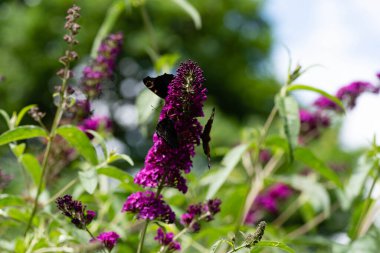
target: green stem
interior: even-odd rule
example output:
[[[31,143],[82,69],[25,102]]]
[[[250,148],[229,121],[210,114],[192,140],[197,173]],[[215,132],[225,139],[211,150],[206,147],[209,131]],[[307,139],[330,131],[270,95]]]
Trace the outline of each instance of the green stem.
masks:
[[[137,252],[137,253],[141,253],[143,248],[145,237],[147,229],[149,222],[149,220],[145,220],[144,226],[141,232],[141,236],[138,247]]]
[[[374,178],[369,191],[365,200],[365,205],[359,219],[358,224],[355,230],[355,235],[354,233],[353,239],[355,239],[359,236],[360,232],[361,229],[364,223],[365,219],[364,219],[370,207],[371,203],[370,199],[373,192],[375,186],[380,176],[380,172],[379,163],[377,160],[377,164],[375,167],[377,170],[377,172]]]
[[[124,9],[125,11],[126,5],[126,1],[124,0],[119,0],[115,2],[114,2],[108,10],[105,18],[94,40],[91,51],[91,57],[96,59],[97,51],[103,39],[109,34],[115,23],[121,14]]]
[[[145,27],[146,27],[148,34],[150,38],[153,56],[156,58],[153,60],[157,60],[159,54],[158,53],[158,46],[156,40],[155,34],[154,32],[154,28],[147,11],[145,7],[146,6],[141,6],[141,13]]]
[[[91,233],[87,226],[86,225],[85,229],[90,236],[93,240],[97,241],[96,237]],[[102,252],[106,252],[105,253],[109,252],[109,250],[107,248],[103,247]]]
[[[47,175],[48,167],[48,160],[52,145],[56,134],[56,130],[59,124],[62,117],[64,111],[64,107],[67,95],[66,92],[67,83],[68,79],[64,78],[62,81],[62,84],[59,104],[54,118],[50,133],[49,134],[48,141],[44,155],[42,165],[42,171],[38,186],[37,193],[35,198],[32,212],[27,224],[27,226],[24,235],[26,235],[30,228],[34,217],[36,214],[38,207],[38,201],[42,191],[43,182],[44,182]],[[70,64],[65,65],[65,74],[70,68]]]
[[[146,233],[149,222],[149,220],[145,220],[144,226],[141,232],[141,236],[138,247],[137,252],[138,253],[142,253]],[[159,196],[163,188],[163,185],[165,181],[166,175],[167,177],[168,172],[165,172],[157,189],[156,196],[155,194],[155,198],[156,200]]]
[[[263,180],[262,174],[262,170],[261,165],[259,161],[259,154],[263,143],[266,137],[273,122],[278,111],[277,107],[275,105],[271,111],[260,133],[257,146],[254,152],[253,161],[255,174],[253,175],[256,177],[249,177],[249,182],[251,186],[247,191],[245,196],[245,200],[239,210],[239,214],[235,228],[235,234],[237,234],[241,226],[244,222],[248,213],[247,206],[247,202],[253,200],[258,193],[262,187],[259,182]]]

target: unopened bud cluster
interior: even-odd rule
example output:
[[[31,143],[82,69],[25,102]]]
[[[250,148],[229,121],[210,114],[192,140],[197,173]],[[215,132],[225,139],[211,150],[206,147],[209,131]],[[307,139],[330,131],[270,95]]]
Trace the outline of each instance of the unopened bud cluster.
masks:
[[[59,60],[65,67],[65,68],[60,69],[57,73],[58,76],[63,79],[68,79],[72,77],[72,73],[68,68],[71,62],[75,61],[78,57],[78,55],[75,51],[71,50],[71,48],[75,45],[79,43],[77,39],[74,37],[78,34],[80,27],[80,25],[75,21],[80,17],[79,10],[80,12],[80,7],[74,5],[67,11],[66,22],[64,28],[68,31],[67,34],[65,34],[63,38],[69,46],[70,50],[66,50],[64,56],[60,57]]]
[[[31,108],[28,113],[34,120],[38,122],[42,120],[41,119],[45,116],[45,113],[41,112],[37,106],[36,106],[32,108]]]

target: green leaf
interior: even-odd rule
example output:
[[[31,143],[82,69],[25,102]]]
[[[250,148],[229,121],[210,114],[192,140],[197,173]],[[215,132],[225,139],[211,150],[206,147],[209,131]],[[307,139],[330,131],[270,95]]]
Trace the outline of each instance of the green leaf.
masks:
[[[123,160],[127,162],[131,165],[133,166],[134,164],[133,160],[127,155],[125,154],[112,154],[109,158],[107,162],[110,163],[111,163],[118,160]]]
[[[86,132],[87,132],[94,136],[95,138],[98,142],[102,150],[103,154],[105,158],[106,161],[108,158],[108,154],[106,145],[105,140],[102,135],[97,132],[93,130],[86,130]]]
[[[333,183],[340,188],[343,188],[343,185],[339,178],[339,176],[321,160],[314,155],[310,150],[304,147],[299,147],[295,149],[294,154],[296,160],[301,162],[308,166],[309,167],[314,170],[322,176]]]
[[[20,157],[24,152],[26,147],[26,144],[24,143],[16,144],[12,143],[11,142],[10,147],[13,153],[16,157]]]
[[[283,251],[290,253],[295,253],[295,251],[284,243],[280,242],[270,241],[261,241],[256,244],[255,244],[254,248],[259,247],[272,247],[280,249]]]
[[[1,109],[0,110],[0,114],[4,119],[9,129],[11,128],[10,119],[10,118],[7,112]]]
[[[294,84],[287,87],[287,91],[304,90],[306,90],[316,92],[327,98],[335,103],[345,112],[345,109],[343,103],[336,97],[322,90],[311,86],[299,84]]]
[[[29,105],[21,109],[17,116],[17,119],[15,123],[15,127],[17,127],[20,123],[26,113],[32,108],[38,106],[34,104],[30,105]]]
[[[37,126],[31,125],[27,125],[25,126],[21,126],[7,131],[0,135],[0,145],[8,144],[8,143],[20,140],[33,138],[38,137],[47,137],[48,133],[42,128]]]
[[[57,134],[61,135],[68,143],[76,149],[78,153],[82,155],[87,161],[93,165],[96,165],[98,162],[96,151],[91,142],[85,133],[75,126],[69,125],[65,125],[60,127],[57,129]]]
[[[276,96],[275,102],[278,109],[283,122],[284,131],[288,141],[289,149],[289,153],[291,161],[294,159],[293,152],[294,149],[297,145],[298,141],[298,137],[300,129],[299,111],[297,102],[293,97],[287,96],[286,97],[280,96]]]
[[[110,33],[114,26],[116,22],[125,9],[128,1],[123,0],[119,0],[117,1],[113,1],[113,3],[108,9],[105,17],[100,27],[94,40],[93,39],[93,43],[91,51],[91,56],[92,58],[96,58],[98,49],[101,43],[107,36]]]
[[[155,59],[154,67],[156,72],[159,73],[165,73],[170,72],[173,67],[180,58],[180,55],[175,53],[173,54],[165,54],[161,56],[156,60]]]
[[[226,154],[221,163],[222,167],[219,171],[217,175],[215,175],[215,179],[213,183],[211,184],[207,193],[206,199],[212,199],[217,192],[223,184],[227,179],[240,160],[243,154],[247,149],[250,146],[247,144],[242,144],[240,145],[235,147]]]
[[[94,193],[98,183],[98,179],[97,174],[95,169],[90,169],[92,170],[83,171],[79,171],[78,173],[81,184],[86,191],[90,194]]]
[[[364,217],[366,216],[369,209],[375,202],[375,200],[371,198],[363,200],[360,196],[354,201],[353,206],[356,208],[353,208],[350,220],[348,226],[348,233],[349,237],[353,240],[358,236],[358,228]]]
[[[31,177],[36,187],[38,187],[38,186],[40,182],[42,173],[42,169],[39,163],[39,162],[33,155],[29,154],[25,154],[21,156],[20,157],[19,159],[22,164]],[[42,191],[45,187],[43,183],[42,189]]]
[[[188,1],[184,0],[171,0],[175,3],[185,11],[192,19],[196,28],[199,29],[202,27],[202,23],[200,15],[196,8],[189,3]]]
[[[109,177],[113,178],[122,182],[129,183],[133,183],[133,177],[128,173],[116,167],[112,166],[105,166],[107,167],[102,167],[98,169],[97,168],[97,173],[100,174],[105,175]]]
[[[4,194],[0,194],[0,208],[8,207],[13,206],[25,206],[25,202],[21,197],[13,195]]]

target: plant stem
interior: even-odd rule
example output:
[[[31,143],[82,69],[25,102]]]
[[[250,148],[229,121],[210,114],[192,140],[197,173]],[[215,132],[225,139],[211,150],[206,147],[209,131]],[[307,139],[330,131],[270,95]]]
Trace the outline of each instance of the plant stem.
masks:
[[[147,229],[149,222],[149,220],[145,220],[144,226],[141,232],[141,236],[138,247],[137,252],[138,253],[142,253],[143,246],[144,242]]]
[[[95,236],[90,232],[87,226],[86,225],[85,229],[88,233],[92,239],[96,241],[97,240]],[[103,247],[102,251],[106,253],[110,251],[106,248],[104,247]]]
[[[148,220],[145,220],[144,226],[141,232],[141,236],[138,247],[137,252],[138,253],[142,253],[143,246],[147,229],[148,225],[150,220],[146,219]],[[168,172],[165,172],[165,173],[162,178],[160,184],[158,186],[157,191],[155,197],[156,200],[159,196],[163,188],[163,185],[165,181],[166,175],[167,177]]]
[[[377,166],[374,166],[375,169],[377,169],[377,171],[372,183],[369,191],[365,200],[365,205],[359,219],[358,224],[355,230],[355,235],[354,233],[353,239],[355,239],[359,236],[360,236],[363,224],[365,223],[365,218],[367,214],[370,207],[371,203],[370,199],[377,181],[380,176],[380,168],[377,160]]]
[[[36,196],[34,202],[33,209],[26,228],[24,235],[26,235],[30,228],[34,217],[36,214],[38,207],[38,201],[40,196],[42,192],[42,187],[45,181],[47,175],[48,167],[48,160],[52,145],[56,134],[56,130],[59,124],[63,114],[66,97],[66,89],[68,78],[62,79],[62,84],[59,104],[56,112],[50,132],[48,138],[48,140],[43,159],[42,166],[42,171],[38,187]],[[65,66],[65,72],[69,71],[70,67],[70,63]]]
[[[336,211],[337,208],[338,210],[338,204],[336,204],[331,207],[331,211],[329,213],[323,212],[322,212],[314,218],[302,226],[293,231],[286,236],[289,238],[293,238],[298,237],[306,233],[321,223],[330,216],[330,213]]]

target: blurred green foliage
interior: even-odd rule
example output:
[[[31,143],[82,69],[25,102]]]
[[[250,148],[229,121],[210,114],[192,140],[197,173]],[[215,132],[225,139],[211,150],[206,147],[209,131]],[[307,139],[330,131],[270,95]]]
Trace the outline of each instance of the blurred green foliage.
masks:
[[[125,34],[124,56],[132,57],[146,72],[153,66],[148,54],[153,50],[160,54],[179,53],[182,59],[190,58],[198,62],[206,71],[208,89],[210,94],[224,111],[239,117],[256,113],[267,114],[272,104],[272,99],[277,87],[266,64],[272,40],[268,23],[259,15],[264,1],[229,0],[225,1],[205,0],[190,1],[199,12],[202,18],[202,29],[196,29],[190,17],[172,1],[151,1],[134,1],[116,23],[115,31],[122,30]],[[50,101],[52,89],[58,84],[55,73],[59,67],[58,59],[66,47],[62,39],[63,30],[64,12],[73,1],[25,0],[23,1],[0,1],[0,74],[7,79],[0,85],[0,107],[8,111],[18,110],[23,105],[33,103],[39,104],[41,108],[48,111],[53,109]],[[107,10],[114,1],[108,0],[83,0],[78,2],[82,9],[82,17],[80,21],[82,29],[79,35],[80,44],[77,49],[82,61],[89,55],[94,37],[102,23]],[[144,13],[150,21],[150,25],[144,17]]]

